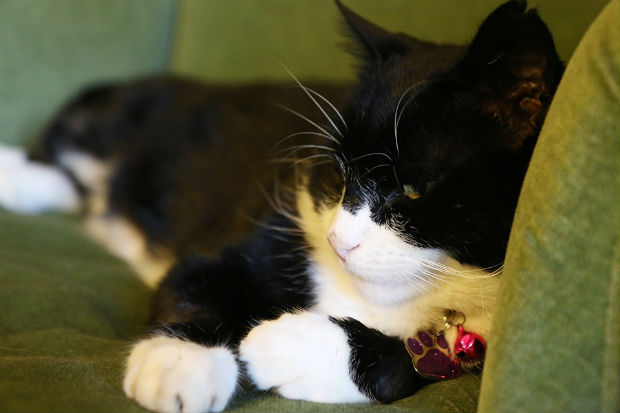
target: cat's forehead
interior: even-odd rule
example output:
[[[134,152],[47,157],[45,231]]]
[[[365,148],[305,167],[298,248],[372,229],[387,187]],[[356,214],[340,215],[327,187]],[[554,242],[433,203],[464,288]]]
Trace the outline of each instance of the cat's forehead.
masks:
[[[361,109],[361,115],[353,119],[349,129],[343,138],[342,151],[345,158],[356,160],[351,164],[351,169],[368,170],[386,162],[403,173],[430,176],[444,173],[447,167],[453,167],[470,161],[489,149],[488,133],[484,130],[485,122],[472,108],[462,104],[458,88],[446,81],[442,75],[434,75],[426,79],[397,85],[391,90],[386,89],[373,95],[374,103],[370,108]]]
[[[399,98],[403,93],[414,85],[420,85],[451,70],[463,57],[466,53],[466,46],[447,44],[437,44],[418,40],[404,35],[400,40],[408,46],[402,53],[395,54],[385,59],[379,64],[369,66],[366,73],[362,75],[362,90],[386,98]]]

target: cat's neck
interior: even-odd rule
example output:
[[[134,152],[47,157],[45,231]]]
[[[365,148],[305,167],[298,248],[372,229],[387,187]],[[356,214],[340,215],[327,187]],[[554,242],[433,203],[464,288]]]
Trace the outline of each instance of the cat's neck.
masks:
[[[448,257],[443,257],[441,269],[428,285],[425,291],[396,303],[384,304],[379,300],[371,300],[362,293],[356,283],[356,279],[342,267],[336,255],[328,243],[326,235],[331,220],[330,211],[317,211],[309,194],[302,187],[298,194],[298,208],[301,219],[301,226],[311,247],[309,272],[316,289],[316,304],[313,310],[336,317],[352,317],[369,327],[377,329],[386,334],[407,338],[420,329],[438,329],[442,327],[444,311],[452,309],[465,314],[467,328],[485,337],[489,333],[491,318],[496,302],[497,293],[501,277],[498,273],[491,274],[481,269],[463,265]],[[398,286],[375,285],[377,296],[400,293]],[[450,342],[454,340],[449,331],[447,335]]]

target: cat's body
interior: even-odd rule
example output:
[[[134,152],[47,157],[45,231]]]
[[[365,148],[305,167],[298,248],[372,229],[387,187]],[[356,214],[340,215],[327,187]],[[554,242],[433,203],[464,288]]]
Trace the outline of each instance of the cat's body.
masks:
[[[90,88],[67,104],[44,132],[41,140],[31,153],[31,158],[60,166],[78,185],[83,199],[82,206],[90,232],[112,250],[130,263],[146,283],[155,286],[174,262],[187,255],[196,254],[217,257],[226,246],[236,244],[248,237],[257,225],[273,213],[275,198],[286,197],[286,190],[291,186],[294,159],[310,155],[309,148],[291,153],[291,145],[323,143],[320,138],[306,133],[293,136],[278,144],[286,135],[312,130],[312,125],[277,106],[291,107],[315,119],[319,112],[298,87],[290,84],[271,84],[244,86],[214,86],[183,78],[166,76]],[[318,89],[342,106],[349,88],[345,85],[319,85]]]
[[[495,11],[483,24],[471,46],[438,45],[388,33],[339,6],[364,52],[359,86],[354,88],[342,116],[317,94],[303,87],[283,93],[261,87],[249,90],[211,89],[174,79],[162,79],[90,92],[65,109],[46,133],[40,156],[64,168],[79,183],[92,228],[152,282],[174,262],[155,294],[152,335],[132,348],[124,384],[125,392],[147,408],[162,411],[217,411],[224,408],[235,390],[241,364],[257,388],[273,388],[286,397],[325,402],[391,401],[410,394],[429,382],[414,371],[403,341],[420,330],[442,330],[448,310],[464,315],[466,328],[488,338],[500,280],[501,268],[522,180],[543,119],[563,70],[549,33],[535,12],[525,12],[525,3],[511,2]],[[307,114],[307,102],[322,107],[304,127],[293,115],[275,118],[266,100],[291,105],[293,110]],[[456,327],[445,331],[451,347],[455,343]],[[313,146],[298,146],[279,155],[278,150],[295,142]],[[341,89],[320,90],[333,101]],[[278,162],[262,162],[260,158],[268,154]],[[289,136],[296,133],[311,130],[318,134]],[[134,240],[119,246],[117,237]]]

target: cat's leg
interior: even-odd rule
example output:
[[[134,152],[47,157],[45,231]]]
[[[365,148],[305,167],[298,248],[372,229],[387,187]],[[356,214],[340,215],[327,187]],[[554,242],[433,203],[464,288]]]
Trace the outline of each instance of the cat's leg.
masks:
[[[72,182],[64,172],[54,166],[30,160],[23,148],[0,145],[0,206],[13,212],[29,214],[51,211],[60,211],[69,212],[76,211],[80,204],[80,198]]]
[[[235,288],[234,284],[239,281],[232,270],[224,264],[214,264],[200,260],[190,260],[174,268],[159,288],[154,298],[155,310],[155,322],[149,338],[140,341],[132,349],[127,361],[126,372],[123,385],[125,393],[146,408],[161,412],[210,412],[223,410],[233,394],[237,384],[238,368],[235,358],[235,342],[244,332],[243,316],[234,306],[234,294],[244,287]]]
[[[435,381],[426,379],[416,373],[413,367],[411,358],[402,339],[394,336],[388,336],[375,329],[369,328],[353,318],[337,319],[331,318],[333,322],[342,328],[346,334],[350,348],[350,372],[352,380],[373,400],[383,403],[388,403],[411,395],[423,387]]]
[[[258,388],[265,390],[273,388],[280,394],[287,398],[329,403],[363,403],[371,400],[360,390],[349,374],[350,350],[346,333],[342,328],[334,323],[326,316],[306,311],[287,313],[275,320],[265,321],[253,328],[242,342],[239,349],[240,360],[246,364],[247,373]]]
[[[187,339],[175,337],[169,333],[155,333],[152,338],[140,341],[133,349],[127,363],[127,369],[123,385],[126,394],[148,409],[161,412],[217,412],[223,410],[237,387],[238,369],[233,350],[225,345],[202,345]]]
[[[352,319],[338,320],[310,312],[305,311],[292,314],[285,314],[276,320],[264,322],[250,331],[239,347],[240,358],[246,365],[248,375],[260,389],[273,389],[286,398],[333,403],[390,402],[412,394],[428,383],[415,373],[403,341],[395,337],[389,337]]]
[[[256,320],[277,317],[281,312],[296,306],[304,307],[305,303],[280,286],[276,276],[267,280],[259,275],[265,273],[260,261],[235,255],[216,262],[199,259],[188,260],[173,269],[161,285],[154,299],[155,307],[155,325],[149,338],[141,341],[134,346],[128,359],[124,387],[125,393],[146,408],[163,412],[196,412],[219,411],[224,409],[236,389],[239,371],[235,355],[239,343]],[[266,257],[265,262],[274,262]]]

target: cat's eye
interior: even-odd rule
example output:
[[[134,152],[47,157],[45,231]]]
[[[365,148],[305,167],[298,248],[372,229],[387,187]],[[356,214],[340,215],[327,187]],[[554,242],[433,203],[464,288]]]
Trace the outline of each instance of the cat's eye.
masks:
[[[403,186],[403,188],[404,194],[409,198],[414,200],[420,198],[421,196],[420,192],[415,189],[412,185],[407,184]]]

